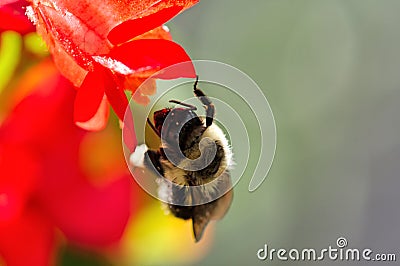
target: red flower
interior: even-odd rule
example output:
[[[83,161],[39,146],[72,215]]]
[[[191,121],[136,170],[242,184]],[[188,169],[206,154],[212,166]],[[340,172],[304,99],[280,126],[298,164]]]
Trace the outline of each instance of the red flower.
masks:
[[[24,0],[1,0],[0,7],[0,32],[8,30],[16,31],[22,34],[32,32],[36,29],[34,26],[25,15],[25,8],[28,4],[28,2]]]
[[[34,92],[25,98],[12,110],[0,128],[0,255],[8,265],[36,265],[40,266],[52,264],[57,245],[56,228],[60,229],[68,240],[81,245],[99,247],[117,242],[121,237],[131,213],[131,191],[130,176],[126,170],[114,172],[110,182],[97,187],[89,181],[90,176],[83,170],[79,160],[82,149],[82,140],[89,134],[75,126],[73,122],[73,102],[76,94],[69,82],[58,74],[50,62],[46,62],[32,74],[44,77]],[[25,76],[21,80],[29,78]]]
[[[128,104],[124,90],[135,91],[142,81],[161,69],[180,62],[190,61],[189,57],[179,44],[173,43],[167,29],[160,26],[179,13],[195,4],[198,0],[103,0],[99,1],[89,0],[70,1],[60,0],[32,0],[27,12],[30,17],[36,24],[38,33],[42,36],[48,45],[56,64],[64,76],[79,88],[75,104],[75,111],[74,120],[80,127],[90,130],[98,130],[105,127],[108,115],[108,101],[118,116],[122,121]],[[159,75],[159,78],[195,77],[195,72],[193,67],[172,76]],[[133,150],[135,140],[129,146]]]

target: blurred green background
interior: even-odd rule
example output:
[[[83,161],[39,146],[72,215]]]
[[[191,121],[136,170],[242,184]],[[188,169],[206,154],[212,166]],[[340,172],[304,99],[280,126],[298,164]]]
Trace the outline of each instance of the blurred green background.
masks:
[[[197,265],[253,265],[307,264],[311,262],[300,262],[258,261],[256,252],[266,244],[274,248],[326,248],[330,245],[335,246],[337,237],[346,237],[350,248],[369,248],[377,252],[397,253],[400,245],[400,211],[398,206],[400,195],[397,190],[400,186],[400,104],[400,15],[400,0],[264,0],[243,1],[221,0],[202,0],[198,5],[180,15],[168,24],[175,40],[185,48],[193,59],[207,59],[221,61],[239,68],[255,80],[267,96],[276,120],[278,139],[276,156],[268,178],[259,189],[252,193],[248,192],[248,179],[240,181],[235,188],[235,195],[232,207],[224,219],[216,224],[215,240],[210,251]],[[333,265],[342,263],[326,260],[320,264]],[[348,265],[352,262],[341,262]]]

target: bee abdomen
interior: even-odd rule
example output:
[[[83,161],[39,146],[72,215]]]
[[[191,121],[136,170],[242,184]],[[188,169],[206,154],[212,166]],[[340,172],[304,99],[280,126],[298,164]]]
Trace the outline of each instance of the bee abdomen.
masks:
[[[186,220],[192,218],[193,207],[189,206],[180,206],[169,204],[168,207],[172,214],[177,217]]]

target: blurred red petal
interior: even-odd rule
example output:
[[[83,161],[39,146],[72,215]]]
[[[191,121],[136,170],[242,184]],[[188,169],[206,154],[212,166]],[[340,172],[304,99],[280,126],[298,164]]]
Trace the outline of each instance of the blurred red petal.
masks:
[[[48,211],[55,223],[67,237],[69,239],[83,245],[105,246],[116,242],[121,238],[130,215],[131,208],[130,179],[128,176],[123,176],[112,183],[101,188],[95,187],[84,180],[84,178],[75,181],[70,189],[65,188],[60,190],[45,201]]]
[[[156,13],[143,17],[131,20],[128,20],[119,25],[111,30],[108,36],[108,40],[115,45],[123,43],[150,30],[155,28],[163,24],[172,18],[180,12],[183,8],[183,6],[173,6],[168,8],[163,9]]]
[[[108,56],[115,60],[119,61],[130,68],[135,74],[145,74],[149,76],[152,74],[169,66],[184,62],[191,62],[190,58],[182,47],[174,42],[161,39],[142,39],[132,41],[113,48]],[[172,79],[182,77],[194,78],[196,75],[192,63],[186,63],[185,67],[179,68],[179,70],[168,72],[160,73],[156,76],[159,78]]]
[[[82,174],[80,162],[78,156],[84,131],[78,129],[73,122],[73,106],[75,91],[68,81],[56,74],[50,77],[46,76],[46,80],[38,83],[36,90],[19,103],[2,125],[0,131],[0,140],[5,141],[9,144],[22,143],[21,153],[32,150],[40,162],[41,168],[40,177],[35,186],[35,193],[33,199],[25,209],[33,210],[39,215],[23,216],[22,221],[29,222],[29,227],[17,221],[7,226],[0,224],[0,255],[11,265],[47,265],[51,254],[51,243],[41,239],[53,233],[54,224],[60,228],[68,238],[81,244],[96,245],[102,246],[119,240],[131,213],[131,189],[129,176],[113,178],[114,182],[101,187],[95,186],[88,182],[88,177]],[[17,161],[13,155],[14,162],[13,167],[18,169],[11,173],[30,170],[24,163],[24,156],[19,156]],[[46,214],[52,223],[47,223],[40,227],[40,214]],[[103,77],[107,87],[113,80],[111,74],[107,72]],[[18,146],[13,146],[18,151]],[[41,235],[36,237],[36,232]],[[43,73],[37,73],[39,77]],[[5,178],[2,174],[0,179]]]
[[[25,149],[30,148],[40,155],[55,144],[57,139],[68,138],[79,130],[73,123],[73,104],[75,96],[75,91],[71,83],[58,73],[53,73],[53,76],[44,75],[45,79],[38,82],[34,92],[27,96],[15,107],[7,118],[3,123],[2,130],[0,130],[0,138],[4,138],[10,143],[23,143]],[[37,75],[42,75],[42,73],[37,73]]]
[[[2,0],[1,4],[0,2],[0,7],[6,5],[17,3],[25,2],[27,1],[21,0]]]
[[[137,103],[144,106],[148,105],[150,102],[150,98],[146,95],[139,93],[141,92],[136,92],[132,97],[133,100]]]
[[[27,265],[34,266],[39,266],[54,265],[54,252],[55,248],[54,237],[54,228],[51,223],[32,208],[12,223],[6,226],[0,226],[0,255],[6,263],[6,265],[15,266],[23,266]]]
[[[22,147],[1,145],[2,139],[0,139],[0,171],[1,175],[0,182],[0,225],[11,222],[19,216],[23,209],[26,201],[31,195],[32,191],[35,189],[35,185],[38,178],[38,173],[39,167],[34,158],[28,151],[24,151]]]
[[[3,185],[0,189],[0,225],[12,222],[16,217],[17,219],[23,209],[25,202],[26,198],[21,193],[17,187],[8,187]]]
[[[78,157],[81,143],[84,132],[77,129],[72,122],[72,108],[73,97],[66,95],[62,101],[57,103],[59,107],[49,124],[56,128],[51,135],[47,135],[48,141],[44,146],[46,152],[42,153],[41,163],[43,164],[43,171],[36,195],[37,201],[56,226],[70,239],[80,244],[95,245],[106,245],[117,241],[121,236],[130,214],[131,195],[130,178],[125,176],[101,187],[95,186],[88,182],[89,178],[83,175]],[[70,89],[71,95],[74,96],[74,90]],[[69,114],[64,116],[63,110]],[[54,92],[57,96],[58,87]]]
[[[17,1],[7,1],[0,3],[0,32],[2,31],[11,30],[16,31],[22,34],[24,34],[35,31],[35,27],[34,26],[25,15],[25,8],[28,4],[28,2],[23,0],[19,0]]]

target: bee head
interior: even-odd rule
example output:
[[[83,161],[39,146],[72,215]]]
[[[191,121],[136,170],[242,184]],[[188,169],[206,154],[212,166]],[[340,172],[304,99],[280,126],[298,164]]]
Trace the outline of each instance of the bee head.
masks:
[[[179,138],[182,133],[185,133],[190,125],[194,122],[190,122],[194,117],[198,119],[197,115],[193,110],[186,108],[165,108],[154,112],[153,117],[154,121],[154,125],[157,131],[161,133],[161,136],[163,140],[171,144],[175,143],[179,143]]]
[[[171,108],[166,108],[159,110],[155,112],[154,111],[153,117],[155,128],[159,131],[157,132],[161,132],[164,122],[171,110]]]

